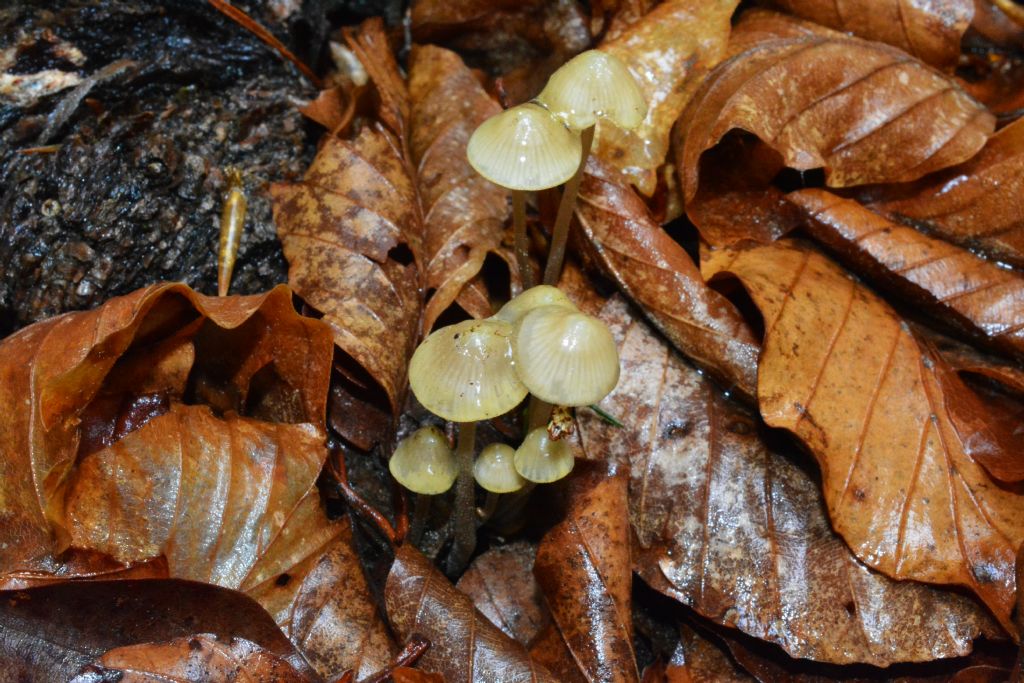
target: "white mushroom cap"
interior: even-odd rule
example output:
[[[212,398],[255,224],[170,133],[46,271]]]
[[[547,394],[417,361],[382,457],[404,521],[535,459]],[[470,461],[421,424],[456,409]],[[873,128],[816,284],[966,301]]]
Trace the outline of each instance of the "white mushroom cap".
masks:
[[[575,306],[563,292],[556,287],[542,284],[525,290],[505,304],[493,317],[514,324],[524,315],[535,308],[548,305],[560,306],[572,310],[577,310]]]
[[[550,483],[565,477],[573,469],[574,460],[571,448],[566,440],[551,440],[545,427],[539,427],[532,430],[521,445],[515,452],[514,462],[515,468],[524,479],[537,483]]]
[[[409,365],[409,378],[411,389],[422,405],[436,415],[455,422],[472,422],[493,418],[515,408],[526,396],[527,390],[515,371],[512,361],[511,337],[513,329],[509,323],[491,318],[486,320],[469,320],[436,330],[423,341],[414,353]]]
[[[497,493],[509,493],[520,490],[526,483],[516,470],[514,464],[515,449],[506,444],[498,443],[492,443],[484,448],[474,463],[474,478],[481,487],[490,492]]]
[[[543,306],[527,312],[516,325],[513,343],[515,368],[521,380],[533,395],[551,404],[566,406],[584,406],[597,403],[613,390],[619,378],[619,362],[616,344],[607,326],[597,318],[558,306]]]
[[[633,129],[640,125],[647,113],[647,104],[636,81],[624,63],[613,55],[597,50],[590,50],[582,53],[567,62],[554,73],[541,93],[536,99],[556,115],[562,117],[570,128],[580,131],[595,124],[598,118],[606,118],[620,128]]]
[[[398,444],[389,462],[389,469],[392,475],[403,487],[417,493],[429,495],[437,495],[450,489],[456,479],[458,471],[457,462],[444,434],[437,427],[429,426],[418,430]]]
[[[500,186],[515,190],[533,191],[550,188],[566,182],[577,171],[582,153],[580,134],[569,129],[542,106],[532,103],[527,103],[506,110],[488,119],[475,130],[467,145],[467,157],[473,168],[485,178]]]

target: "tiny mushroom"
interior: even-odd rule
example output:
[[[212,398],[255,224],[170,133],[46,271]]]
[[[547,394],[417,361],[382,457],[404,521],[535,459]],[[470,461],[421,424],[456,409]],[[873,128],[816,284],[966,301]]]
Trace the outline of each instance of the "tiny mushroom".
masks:
[[[526,482],[515,469],[514,463],[515,449],[504,443],[492,443],[484,448],[478,457],[474,465],[474,476],[478,484],[488,492],[501,494],[514,492],[522,489]]]
[[[419,429],[398,444],[389,462],[389,470],[396,480],[405,488],[416,493],[427,495],[436,495],[448,491],[455,482],[458,472],[457,462],[444,434],[436,426],[428,426]]]
[[[515,470],[525,479],[535,483],[549,483],[559,480],[570,473],[574,465],[574,458],[570,447],[566,440],[552,440],[548,434],[546,427],[539,427],[532,430],[515,452],[514,459]]]
[[[528,258],[525,215],[525,192],[550,188],[565,182],[576,172],[582,154],[581,137],[543,107],[534,103],[527,103],[506,110],[484,121],[474,132],[467,144],[467,157],[473,168],[485,178],[512,191],[515,237],[515,246],[520,273],[526,288],[533,285],[532,271]]]
[[[546,285],[538,285],[520,293],[509,301],[495,314],[494,318],[514,324],[528,312],[541,306],[559,306],[576,311],[576,307],[563,292],[554,286]]]

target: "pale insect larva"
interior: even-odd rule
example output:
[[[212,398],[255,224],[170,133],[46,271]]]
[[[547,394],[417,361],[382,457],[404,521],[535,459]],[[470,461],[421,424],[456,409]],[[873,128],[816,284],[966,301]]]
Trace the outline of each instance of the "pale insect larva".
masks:
[[[225,172],[228,188],[221,215],[219,248],[218,253],[218,297],[227,295],[243,232],[247,207],[247,200],[245,195],[240,170],[230,166]]]

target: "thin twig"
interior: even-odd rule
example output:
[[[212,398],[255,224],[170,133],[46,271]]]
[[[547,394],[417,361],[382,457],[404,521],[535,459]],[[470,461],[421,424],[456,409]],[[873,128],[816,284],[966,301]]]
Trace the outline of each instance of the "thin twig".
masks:
[[[394,660],[383,669],[358,682],[361,683],[383,683],[392,677],[395,670],[402,667],[409,667],[415,664],[431,646],[430,641],[424,637],[417,634],[413,634]]]
[[[378,528],[393,547],[400,543],[399,537],[394,528],[382,513],[377,510],[358,494],[351,486],[348,481],[344,456],[340,449],[334,452],[337,459],[337,463],[332,462],[330,468],[337,481],[339,492],[349,506],[371,520]]]

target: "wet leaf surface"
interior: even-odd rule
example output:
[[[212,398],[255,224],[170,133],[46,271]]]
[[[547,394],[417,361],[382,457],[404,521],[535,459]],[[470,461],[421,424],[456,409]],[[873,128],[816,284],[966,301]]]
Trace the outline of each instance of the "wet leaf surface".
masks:
[[[471,600],[452,586],[442,574],[416,550],[408,545],[397,548],[395,561],[388,576],[385,592],[385,602],[388,618],[397,635],[403,640],[415,633],[428,639],[432,646],[419,662],[416,668],[443,675],[448,683],[475,681],[556,681],[549,672],[530,658],[524,647],[504,634],[473,607]]]
[[[1021,189],[1024,185],[1024,120],[1006,126],[994,135],[976,157],[958,166],[908,185],[869,191],[865,194],[872,208],[904,221],[919,225],[950,241],[969,249],[976,249],[1002,261],[1018,266],[1024,265],[1024,201]]]
[[[460,295],[468,283],[479,273],[489,252],[505,257],[500,249],[506,220],[509,216],[508,191],[484,179],[470,166],[466,157],[466,145],[470,136],[483,121],[501,111],[501,107],[484,90],[480,82],[454,52],[428,45],[414,48],[410,58],[409,88],[412,103],[411,144],[412,157],[417,166],[417,178],[424,209],[424,253],[426,288],[434,290],[424,312],[423,329],[429,331],[437,317],[457,299],[473,317],[488,317],[492,312],[485,296],[483,309],[468,302],[480,299]]]
[[[774,245],[740,252],[718,251],[705,266],[707,275],[729,272],[740,279],[764,317],[766,331],[758,378],[760,412],[768,425],[793,431],[808,447],[821,467],[824,496],[833,525],[863,562],[892,577],[966,586],[976,593],[1007,629],[1015,593],[1013,557],[1024,536],[1024,506],[1017,490],[998,485],[968,454],[951,408],[960,398],[944,373],[944,361],[920,346],[906,325],[887,305],[815,251],[783,240]]]
[[[112,649],[127,645],[186,637],[197,631],[216,635],[224,639],[241,638],[256,644],[269,653],[312,675],[303,659],[266,613],[255,602],[241,594],[218,587],[177,580],[91,581],[83,584],[67,583],[20,591],[4,592],[0,605],[0,660],[3,664],[5,680],[68,680],[82,667]]]
[[[639,681],[636,658],[632,645],[631,586],[632,571],[629,520],[622,512],[625,507],[628,477],[625,472],[608,471],[602,466],[579,467],[570,480],[570,499],[565,520],[551,529],[538,547],[534,571],[558,630],[587,681]]]
[[[577,216],[590,249],[603,270],[649,315],[658,327],[681,351],[730,385],[749,396],[755,395],[757,343],[742,317],[725,297],[706,286],[690,256],[657,225],[640,199],[629,187],[606,179],[608,170],[592,162],[580,188]]]
[[[815,481],[796,464],[796,453],[770,449],[761,438],[756,418],[722,397],[721,392],[674,352],[621,300],[612,300],[601,314],[616,336],[623,368],[619,386],[601,405],[611,412],[630,415],[631,429],[625,433],[587,415],[578,418],[584,451],[630,465],[629,513],[639,547],[633,568],[648,585],[688,605],[710,619],[782,646],[791,656],[835,663],[863,662],[881,665],[959,656],[970,652],[974,637],[999,631],[983,610],[968,598],[910,582],[895,582],[861,564],[829,526],[827,514]]]

